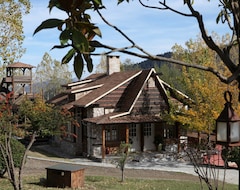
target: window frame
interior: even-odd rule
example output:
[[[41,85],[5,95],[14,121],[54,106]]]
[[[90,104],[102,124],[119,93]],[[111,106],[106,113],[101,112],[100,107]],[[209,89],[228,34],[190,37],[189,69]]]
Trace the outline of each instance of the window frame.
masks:
[[[118,141],[119,139],[119,130],[117,126],[116,126],[110,125],[112,126],[106,126],[105,129],[105,137],[106,141]]]
[[[143,130],[144,137],[148,137],[152,135],[152,127],[151,123],[146,123],[144,126],[144,132]]]
[[[132,137],[136,137],[137,135],[137,128],[136,124],[131,124],[129,127],[129,136]]]

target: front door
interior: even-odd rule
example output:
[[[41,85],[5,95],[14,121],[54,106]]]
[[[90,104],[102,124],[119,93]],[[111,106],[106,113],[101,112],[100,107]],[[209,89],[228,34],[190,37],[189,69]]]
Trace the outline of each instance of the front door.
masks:
[[[129,127],[129,143],[131,143],[131,152],[141,151],[140,142],[140,136],[141,132],[139,124],[131,124]]]
[[[156,149],[154,143],[154,136],[155,136],[154,132],[155,132],[154,128],[154,124],[152,123],[145,123],[143,127],[144,144],[143,151],[154,150]]]

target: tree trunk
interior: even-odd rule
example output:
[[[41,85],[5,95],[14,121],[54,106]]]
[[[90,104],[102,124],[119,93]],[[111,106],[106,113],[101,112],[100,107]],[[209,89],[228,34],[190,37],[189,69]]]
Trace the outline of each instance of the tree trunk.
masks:
[[[15,190],[19,190],[18,187],[18,183],[16,179],[15,167],[14,166],[13,158],[12,154],[10,140],[11,142],[11,132],[7,133],[6,131],[4,139],[4,143],[1,143],[0,146],[1,151],[6,167],[9,178],[9,180],[12,185],[14,189]]]
[[[121,182],[124,182],[124,169],[120,170],[122,171]]]
[[[19,185],[18,183],[19,187],[19,190],[22,190],[23,189],[22,178],[22,173],[25,163],[26,163],[27,155],[28,152],[32,146],[36,138],[36,132],[34,132],[32,136],[31,140],[27,147],[25,151],[22,159],[20,168],[19,169],[19,177],[18,175]]]
[[[0,144],[0,149],[3,156],[7,171],[10,183],[12,184],[14,190],[21,190],[23,189],[22,180],[22,173],[25,163],[26,163],[27,155],[28,152],[32,146],[35,140],[36,134],[37,133],[34,133],[31,140],[26,149],[22,158],[21,165],[19,168],[18,176],[17,177],[17,172],[15,171],[15,167],[13,157],[12,150],[10,142],[12,137],[11,138],[11,133],[5,135],[5,144]]]

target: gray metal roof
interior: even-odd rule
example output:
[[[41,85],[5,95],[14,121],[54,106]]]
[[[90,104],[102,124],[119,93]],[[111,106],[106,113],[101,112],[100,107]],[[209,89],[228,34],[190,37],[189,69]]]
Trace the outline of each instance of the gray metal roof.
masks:
[[[77,171],[83,169],[84,169],[86,168],[80,165],[74,164],[60,163],[61,164],[57,164],[46,168],[47,169],[53,170],[66,171]]]

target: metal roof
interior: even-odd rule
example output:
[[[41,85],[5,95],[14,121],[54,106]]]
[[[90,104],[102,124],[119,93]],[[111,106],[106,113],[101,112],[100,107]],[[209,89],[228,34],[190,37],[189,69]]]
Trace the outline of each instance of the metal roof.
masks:
[[[67,171],[79,171],[77,170],[85,169],[83,166],[75,164],[61,163],[56,165],[55,165],[45,168],[48,169],[52,170]]]

